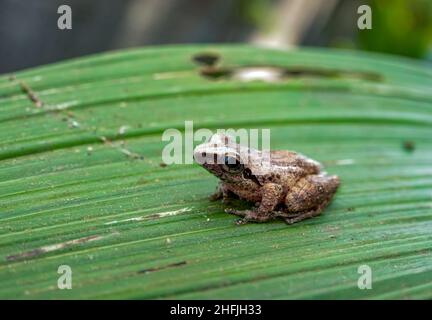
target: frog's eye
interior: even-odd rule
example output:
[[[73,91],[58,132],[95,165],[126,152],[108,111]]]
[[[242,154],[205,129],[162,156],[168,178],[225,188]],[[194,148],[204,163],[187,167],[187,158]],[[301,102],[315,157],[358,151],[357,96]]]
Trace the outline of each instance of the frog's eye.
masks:
[[[224,158],[224,162],[223,166],[226,172],[227,171],[233,173],[237,173],[242,171],[244,167],[243,165],[238,158],[232,156],[226,155]]]

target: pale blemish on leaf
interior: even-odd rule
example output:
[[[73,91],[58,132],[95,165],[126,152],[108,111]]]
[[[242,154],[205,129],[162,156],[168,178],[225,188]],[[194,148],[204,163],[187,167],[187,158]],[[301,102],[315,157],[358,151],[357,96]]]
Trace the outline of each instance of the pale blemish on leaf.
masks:
[[[120,220],[116,220],[104,223],[106,225],[110,225],[127,222],[136,221],[140,221],[158,218],[169,217],[167,216],[172,216],[183,213],[192,211],[193,208],[189,207],[184,208],[172,211],[167,211],[149,215],[143,216],[134,217]]]
[[[104,236],[96,235],[85,237],[67,241],[65,242],[48,245],[44,246],[34,249],[21,253],[7,256],[5,260],[12,261],[23,260],[36,257],[41,255],[47,253],[59,250],[75,245],[96,241],[106,238]]]

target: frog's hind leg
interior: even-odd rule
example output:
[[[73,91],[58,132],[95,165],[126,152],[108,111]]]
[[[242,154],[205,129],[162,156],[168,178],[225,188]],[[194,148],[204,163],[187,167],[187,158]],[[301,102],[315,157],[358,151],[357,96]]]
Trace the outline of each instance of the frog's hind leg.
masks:
[[[275,213],[275,216],[283,218],[289,225],[303,220],[317,216],[325,209],[330,202],[340,183],[338,176],[327,176],[322,174],[320,175],[311,175],[301,179],[285,198],[285,204],[288,212],[282,213]]]
[[[288,214],[284,219],[287,224],[293,224],[300,221],[320,215],[322,212],[327,206],[331,200],[331,197],[327,199],[317,207],[314,209],[309,211],[303,212],[296,214]]]

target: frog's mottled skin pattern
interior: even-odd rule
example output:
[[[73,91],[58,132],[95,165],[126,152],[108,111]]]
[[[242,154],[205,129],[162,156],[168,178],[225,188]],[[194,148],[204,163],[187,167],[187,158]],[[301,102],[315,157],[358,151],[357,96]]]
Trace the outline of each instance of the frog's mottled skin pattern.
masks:
[[[257,203],[257,207],[251,210],[245,210],[225,209],[226,212],[244,217],[236,223],[261,222],[281,218],[290,224],[319,215],[330,202],[340,183],[338,176],[328,176],[322,169],[321,165],[317,162],[297,153],[289,151],[270,151],[269,156],[258,150],[248,148],[235,143],[228,135],[214,134],[208,143],[201,144],[194,149],[194,156],[197,162],[221,180],[217,192],[211,196],[212,200],[222,199],[226,202],[230,197],[234,196]],[[236,158],[241,164],[237,163],[231,168],[226,165],[223,159],[227,159],[227,154],[231,159]]]

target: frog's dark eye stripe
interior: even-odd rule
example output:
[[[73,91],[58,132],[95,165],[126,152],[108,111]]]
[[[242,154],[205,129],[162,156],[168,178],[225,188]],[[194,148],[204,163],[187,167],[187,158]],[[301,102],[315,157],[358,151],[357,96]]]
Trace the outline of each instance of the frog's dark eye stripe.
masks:
[[[243,172],[243,176],[246,180],[247,179],[254,181],[256,184],[261,185],[261,184],[255,175],[252,174],[251,170],[247,168]]]
[[[238,158],[232,156],[226,155],[224,158],[224,162],[223,166],[226,171],[233,173],[241,172],[242,171],[244,167],[243,166]]]

